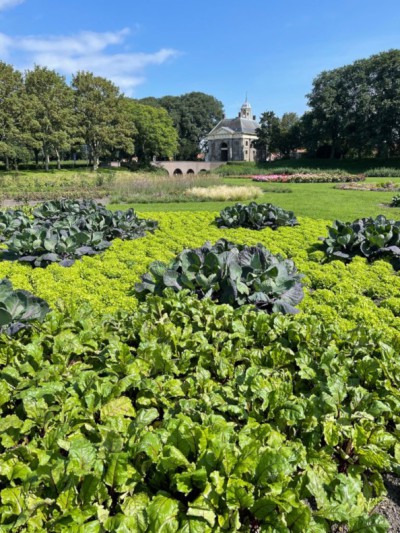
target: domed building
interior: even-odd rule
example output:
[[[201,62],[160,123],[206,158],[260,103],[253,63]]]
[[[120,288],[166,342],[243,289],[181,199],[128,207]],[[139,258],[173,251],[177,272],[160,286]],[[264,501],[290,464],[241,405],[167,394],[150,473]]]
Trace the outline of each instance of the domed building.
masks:
[[[246,98],[237,117],[232,119],[222,119],[211,131],[206,137],[208,145],[208,152],[205,160],[212,162],[215,161],[252,161],[261,160],[261,155],[252,144],[257,138],[256,131],[259,125],[254,114],[252,116],[252,109]]]

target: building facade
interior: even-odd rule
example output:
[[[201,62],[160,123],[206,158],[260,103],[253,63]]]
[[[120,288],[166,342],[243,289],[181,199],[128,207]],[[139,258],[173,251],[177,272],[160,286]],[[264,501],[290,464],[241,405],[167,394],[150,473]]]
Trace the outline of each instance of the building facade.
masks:
[[[222,119],[211,131],[206,137],[208,145],[207,161],[252,161],[261,160],[260,155],[253,145],[253,141],[257,140],[256,129],[260,126],[253,115],[251,106],[246,100],[237,117],[232,119]]]

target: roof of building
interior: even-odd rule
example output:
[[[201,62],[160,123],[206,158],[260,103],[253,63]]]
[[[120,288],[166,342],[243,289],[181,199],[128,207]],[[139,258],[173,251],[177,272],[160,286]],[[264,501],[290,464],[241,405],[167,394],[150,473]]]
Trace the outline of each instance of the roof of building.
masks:
[[[256,135],[255,131],[259,126],[257,121],[240,117],[237,117],[232,119],[222,119],[211,131],[208,136],[213,134],[217,132],[218,130],[223,128],[232,131],[232,133],[236,133],[251,134]]]

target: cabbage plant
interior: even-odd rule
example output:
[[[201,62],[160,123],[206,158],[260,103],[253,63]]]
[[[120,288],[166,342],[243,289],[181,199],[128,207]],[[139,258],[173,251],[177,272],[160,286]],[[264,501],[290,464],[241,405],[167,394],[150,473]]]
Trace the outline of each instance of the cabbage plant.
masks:
[[[216,223],[218,227],[225,228],[234,228],[241,227],[259,230],[268,227],[272,229],[276,229],[281,226],[293,226],[299,224],[292,211],[287,211],[270,203],[258,204],[254,201],[247,205],[239,203],[232,206],[227,207],[221,211],[219,217],[216,218]]]
[[[135,285],[135,293],[141,300],[148,294],[162,294],[165,288],[171,288],[176,292],[186,289],[196,294],[200,298],[210,298],[219,303],[223,303],[238,307],[248,304],[253,304],[260,310],[267,312],[297,313],[296,305],[300,303],[303,297],[303,291],[301,281],[302,277],[297,271],[293,261],[274,255],[262,245],[250,246],[234,244],[222,238],[214,246],[207,242],[199,249],[186,249],[168,264],[157,261],[152,263],[148,273],[142,276],[142,282]]]

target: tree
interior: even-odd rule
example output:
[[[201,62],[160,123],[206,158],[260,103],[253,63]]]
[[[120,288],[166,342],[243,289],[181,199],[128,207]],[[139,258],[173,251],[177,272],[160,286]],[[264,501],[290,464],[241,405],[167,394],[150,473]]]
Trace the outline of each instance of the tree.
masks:
[[[315,126],[318,127],[320,138],[320,144],[329,144],[331,148],[329,153],[332,159],[339,150],[340,152],[341,144],[342,123],[344,118],[344,111],[341,101],[339,87],[339,83],[341,75],[341,69],[334,69],[336,70],[322,72],[313,82],[313,90],[308,96],[309,100],[308,104],[312,110]]]
[[[307,99],[311,110],[305,119],[314,129],[308,140],[318,138],[319,147],[326,145],[330,147],[330,157],[347,154],[360,156],[372,154],[387,157],[400,152],[400,50],[390,50],[333,70],[322,72],[313,82],[313,88]]]
[[[17,169],[18,167],[18,161],[27,159],[29,152],[26,146],[32,146],[34,141],[31,135],[31,131],[34,127],[31,104],[25,92],[22,75],[19,71],[14,70],[12,66],[0,61],[0,157],[4,158],[6,169],[9,170],[11,161]]]
[[[192,92],[179,96],[166,96],[159,99],[148,98],[140,101],[144,103],[155,106],[159,105],[167,110],[173,121],[175,127],[178,133],[179,141],[179,148],[175,159],[182,160],[195,160],[200,150],[201,141],[224,116],[223,108],[223,104],[218,100],[212,96],[201,92]]]
[[[176,152],[178,147],[178,136],[172,120],[165,109],[161,107],[153,107],[148,105],[144,105],[126,97],[125,102],[129,116],[133,123],[136,131],[133,137],[135,149],[135,154],[140,161],[147,162],[151,161],[153,157],[162,158],[172,158]]]
[[[260,122],[260,127],[256,129],[257,139],[253,144],[261,153],[265,153],[267,159],[274,152],[279,151],[280,129],[280,121],[273,111],[266,111],[261,115]]]
[[[291,152],[301,146],[301,133],[300,120],[297,114],[292,112],[288,112],[283,115],[280,121],[279,128],[278,145],[278,149],[280,153],[286,157],[289,157]]]
[[[104,78],[96,76],[89,72],[79,72],[73,77],[72,84],[75,94],[75,110],[78,123],[78,129],[88,148],[90,158],[94,171],[98,168],[100,157],[111,154],[113,150],[118,149],[133,153],[133,137],[136,132],[123,97],[117,87],[110,81]]]
[[[366,60],[365,71],[366,71],[367,85],[371,94],[370,106],[371,110],[371,119],[369,123],[374,136],[377,155],[385,157],[392,155],[398,155],[400,152],[400,50],[392,50],[375,55]]]
[[[26,92],[30,99],[32,104],[37,127],[33,133],[33,137],[43,153],[46,171],[48,171],[50,158],[52,154],[56,155],[58,168],[61,166],[61,151],[70,148],[76,129],[76,119],[73,106],[73,93],[66,83],[65,78],[56,72],[45,67],[35,66],[34,70],[26,72],[25,79]]]

